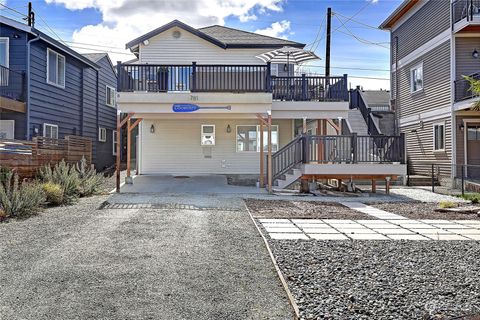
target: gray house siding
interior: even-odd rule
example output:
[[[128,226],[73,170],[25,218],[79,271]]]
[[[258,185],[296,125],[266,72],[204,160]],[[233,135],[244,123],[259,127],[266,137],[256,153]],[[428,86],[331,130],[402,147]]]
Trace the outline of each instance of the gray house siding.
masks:
[[[395,43],[395,38],[398,37],[398,59],[402,59],[410,53],[436,36],[450,28],[450,1],[446,0],[430,0],[411,17],[391,33],[391,44]],[[392,52],[395,50],[394,46],[392,46]]]
[[[469,74],[480,72],[480,59],[476,59],[472,58],[472,53],[475,49],[480,50],[480,37],[455,37],[455,47],[456,53],[455,57],[456,61],[456,70],[455,79],[461,79],[462,75],[471,75]]]
[[[432,110],[449,106],[451,93],[450,89],[450,41],[446,42],[409,64],[398,70],[399,82],[398,99],[397,103],[398,107],[398,113],[400,118],[405,117]],[[423,62],[423,90],[416,93],[411,93],[410,88],[410,69],[417,64]]]

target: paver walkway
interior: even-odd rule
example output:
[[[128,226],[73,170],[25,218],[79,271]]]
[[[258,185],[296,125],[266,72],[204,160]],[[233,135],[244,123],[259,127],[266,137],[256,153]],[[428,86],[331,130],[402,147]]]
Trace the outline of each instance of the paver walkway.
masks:
[[[332,219],[258,219],[272,239],[301,239],[306,240],[310,239],[325,240],[346,240],[350,239],[357,240],[480,240],[480,220],[417,220],[411,219],[375,208],[358,202],[345,202],[341,204],[350,208],[377,218],[377,220],[354,220]]]

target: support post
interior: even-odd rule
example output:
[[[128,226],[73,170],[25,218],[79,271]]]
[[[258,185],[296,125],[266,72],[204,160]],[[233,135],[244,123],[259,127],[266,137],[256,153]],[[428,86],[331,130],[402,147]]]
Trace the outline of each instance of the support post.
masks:
[[[431,167],[431,188],[432,192],[435,192],[435,184],[434,169],[434,164],[432,164]]]
[[[318,163],[322,163],[323,161],[323,154],[324,152],[323,141],[320,137],[320,140],[318,140],[317,149],[317,157]],[[316,135],[321,136],[322,134],[322,130],[321,125],[322,127],[321,120],[319,119],[317,119],[317,126]]]
[[[385,190],[387,191],[385,191],[388,196],[390,193],[390,179],[391,179],[390,177],[386,177],[385,180],[385,185],[386,189]]]
[[[371,189],[372,193],[376,193],[376,181],[377,180],[373,179],[371,181]]]
[[[330,58],[331,38],[331,25],[332,9],[328,7],[327,12],[327,16],[326,37],[326,45],[325,66],[325,75],[327,79],[330,75]]]
[[[465,178],[465,166],[463,165],[461,165],[461,192],[463,197],[465,194],[465,186],[464,182]]]
[[[120,191],[120,157],[121,149],[120,151],[121,130],[120,113],[117,113],[117,136],[116,155],[116,192],[119,193]]]
[[[260,124],[260,171],[259,184],[262,189],[265,185],[265,171],[264,164],[265,166],[264,147],[264,123],[261,119]]]
[[[194,62],[192,62],[192,83],[190,84],[190,88],[191,92],[195,92],[196,90],[196,85],[197,73],[196,68],[197,70],[197,64],[194,60]]]
[[[130,179],[131,173],[131,119],[128,119],[127,122],[127,183]]]
[[[305,117],[303,117],[302,126],[302,133],[305,134],[307,133],[307,118]]]
[[[272,172],[273,174],[272,167],[272,124],[271,111],[269,111],[268,114],[268,192],[271,194],[273,191],[273,181]]]

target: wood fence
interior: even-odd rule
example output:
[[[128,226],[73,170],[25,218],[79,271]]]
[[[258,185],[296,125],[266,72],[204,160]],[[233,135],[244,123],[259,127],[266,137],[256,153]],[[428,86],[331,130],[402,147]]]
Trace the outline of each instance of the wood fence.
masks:
[[[14,170],[23,178],[33,178],[37,173],[39,168],[48,164],[53,165],[64,159],[68,163],[76,163],[84,157],[90,165],[92,158],[92,142],[90,138],[75,136],[65,136],[65,139],[54,139],[42,137],[35,137],[32,141],[10,140],[0,139],[0,167],[5,167]]]

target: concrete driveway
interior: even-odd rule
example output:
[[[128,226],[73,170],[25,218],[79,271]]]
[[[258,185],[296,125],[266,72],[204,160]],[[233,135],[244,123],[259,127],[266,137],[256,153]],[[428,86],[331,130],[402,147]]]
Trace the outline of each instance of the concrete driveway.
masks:
[[[229,197],[202,196],[197,198],[185,197],[156,198],[156,203],[142,203],[143,197],[129,194],[85,199],[75,206],[49,209],[39,215],[23,221],[12,221],[0,225],[0,319],[254,319],[292,319],[293,314],[263,242],[240,199]],[[111,202],[98,209],[100,204],[106,200]],[[130,209],[122,209],[127,203]]]
[[[188,193],[205,194],[253,194],[266,193],[266,190],[252,187],[228,185],[226,176],[220,175],[202,175],[194,176],[176,177],[169,175],[141,175],[135,177],[132,184],[126,184],[121,187],[121,193],[141,193],[184,194]]]

